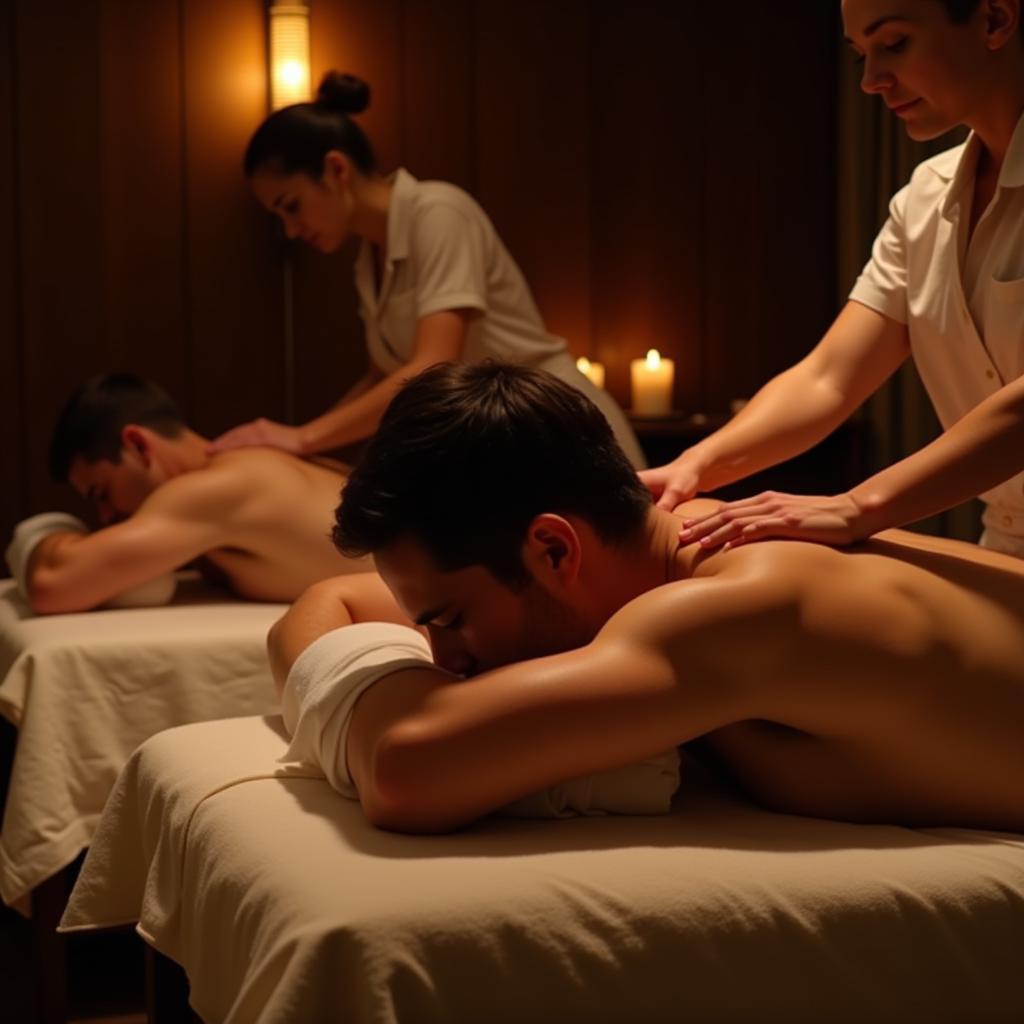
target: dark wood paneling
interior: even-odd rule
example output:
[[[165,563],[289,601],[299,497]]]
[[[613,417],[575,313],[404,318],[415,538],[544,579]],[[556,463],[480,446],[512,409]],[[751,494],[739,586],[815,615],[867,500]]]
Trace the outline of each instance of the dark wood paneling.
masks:
[[[128,369],[156,380],[187,406],[189,400],[186,371],[182,147],[179,0],[102,0],[99,45],[102,57],[100,88],[101,113],[100,134],[102,208],[103,330],[96,369]]]
[[[183,57],[185,127],[184,168],[190,382],[194,420],[198,428],[210,435],[259,414],[280,418],[284,412],[281,267],[263,214],[248,194],[241,168],[245,144],[266,112],[266,30],[264,5],[253,0],[184,0]]]
[[[299,422],[315,416],[332,404],[366,370],[367,362],[363,328],[358,316],[352,269],[356,244],[347,244],[339,253],[326,257],[298,243],[291,245],[294,289],[294,348],[295,412]],[[357,120],[372,142],[380,169],[388,172],[398,164],[401,148],[401,5],[393,0],[368,5],[350,0],[323,0],[312,7],[311,28],[311,60],[314,86],[325,72],[332,69],[358,75],[371,85],[371,106]]]
[[[564,0],[556,5],[541,0],[479,0],[476,6],[477,37],[476,48],[478,171],[478,196],[529,283],[548,329],[565,337],[578,353],[590,349],[590,205],[588,80],[588,4],[581,0]]]
[[[592,297],[595,346],[599,358],[606,364],[609,388],[624,406],[629,404],[629,362],[653,346],[676,361],[676,406],[688,410],[702,408],[700,389],[702,224],[701,197],[704,141],[696,128],[701,122],[697,71],[704,41],[695,30],[691,5],[648,2],[632,4],[600,2],[592,3],[591,98],[593,117],[591,153],[593,258]]]
[[[702,395],[706,410],[726,412],[731,398],[748,398],[768,379],[798,361],[815,344],[836,312],[828,284],[835,278],[835,107],[833,30],[837,30],[834,6],[807,0],[791,0],[787,4],[751,5],[725,35],[716,30],[721,14],[713,8],[701,7],[699,26],[703,45],[700,130],[705,168],[702,264],[704,369]],[[800,54],[799,59],[779,59],[782,54]]]
[[[23,342],[23,391],[25,395],[29,499],[33,511],[65,503],[66,491],[49,480],[46,467],[48,443],[53,421],[68,392],[91,371],[102,339],[101,186],[100,172],[98,6],[94,0],[62,5],[59,16],[49,5],[23,0],[16,7],[18,170],[21,228],[20,245]]]
[[[14,83],[14,4],[0,6],[0,543],[4,542],[15,522],[25,514],[26,501],[24,479],[27,456],[21,397],[20,267],[16,177],[14,156],[17,146]]]
[[[431,0],[404,0],[402,25],[402,50],[404,57],[402,87],[402,162],[417,178],[450,181],[474,194],[477,187],[477,111],[474,46],[476,18],[473,0],[451,0],[443,5]]]

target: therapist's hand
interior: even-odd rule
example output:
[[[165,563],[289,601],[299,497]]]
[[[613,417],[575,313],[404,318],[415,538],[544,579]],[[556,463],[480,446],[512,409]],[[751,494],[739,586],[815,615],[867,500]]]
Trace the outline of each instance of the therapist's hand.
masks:
[[[695,456],[689,451],[685,451],[671,462],[662,466],[640,471],[638,476],[655,498],[657,507],[671,511],[679,504],[693,497],[697,493],[700,482],[701,468]]]
[[[227,431],[212,441],[207,449],[207,454],[215,454],[237,448],[255,446],[272,447],[297,455],[303,455],[299,428],[283,424],[264,418],[260,418]]]
[[[679,536],[683,543],[700,542],[703,547],[714,548],[724,545],[723,550],[753,541],[775,538],[796,539],[833,545],[848,545],[862,540],[872,532],[866,522],[864,512],[849,493],[832,496],[809,496],[764,492],[753,497],[724,504],[714,513],[684,520]]]

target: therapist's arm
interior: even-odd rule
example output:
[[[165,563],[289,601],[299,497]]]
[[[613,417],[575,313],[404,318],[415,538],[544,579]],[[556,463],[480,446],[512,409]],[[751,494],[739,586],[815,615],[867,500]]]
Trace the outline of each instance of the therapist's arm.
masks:
[[[215,453],[235,448],[255,445],[276,447],[304,457],[361,440],[373,434],[387,406],[406,380],[432,365],[461,359],[472,310],[445,310],[423,316],[417,323],[413,355],[407,363],[371,386],[363,393],[338,405],[305,424],[295,427],[260,419],[229,430],[213,441],[209,450]]]
[[[798,364],[769,381],[726,426],[687,450],[672,462],[639,474],[656,498],[659,507],[671,510],[697,493],[714,490],[799,454],[816,444],[835,429],[900,366],[910,353],[906,326],[855,301],[848,302],[819,344]]]
[[[772,537],[784,537],[838,544],[854,543],[886,528],[901,526],[944,511],[980,494],[1024,470],[1024,377],[1017,378],[984,401],[927,446],[844,493],[832,496],[799,496],[771,492],[722,506],[716,513],[684,524],[684,540],[699,540],[707,547],[736,544]]]

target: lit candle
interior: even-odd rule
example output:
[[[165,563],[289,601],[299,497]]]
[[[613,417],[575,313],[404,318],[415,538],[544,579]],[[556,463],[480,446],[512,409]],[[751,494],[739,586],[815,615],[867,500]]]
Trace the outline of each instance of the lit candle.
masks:
[[[598,362],[593,362],[585,357],[580,357],[576,363],[577,369],[593,383],[600,388],[604,388],[605,376],[605,369],[604,365]]]
[[[674,360],[661,358],[657,350],[651,348],[644,359],[635,359],[631,361],[631,373],[633,412],[640,415],[663,415],[671,413],[674,372]]]

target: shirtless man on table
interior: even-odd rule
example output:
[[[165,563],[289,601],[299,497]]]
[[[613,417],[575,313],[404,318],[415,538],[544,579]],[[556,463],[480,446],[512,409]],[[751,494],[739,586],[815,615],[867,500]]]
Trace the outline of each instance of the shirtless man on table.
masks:
[[[456,828],[523,795],[567,779],[631,764],[699,737],[756,802],[779,811],[855,821],[1024,830],[1024,571],[1019,560],[964,545],[895,531],[848,551],[789,541],[767,542],[712,554],[678,542],[680,515],[700,514],[710,502],[691,502],[672,513],[654,508],[597,409],[552,377],[516,366],[437,367],[414,378],[394,400],[343,494],[334,539],[348,554],[373,552],[381,578],[350,577],[318,584],[300,598],[270,633],[270,654],[279,686],[308,646],[345,623],[375,620],[417,624],[428,632],[436,667],[403,666],[360,693],[335,754],[372,821],[385,829],[425,832]]]
[[[19,526],[6,556],[11,570],[37,614],[89,610],[127,593],[148,604],[153,593],[171,594],[151,582],[199,558],[201,567],[245,599],[289,602],[319,579],[371,568],[369,561],[342,557],[329,540],[333,514],[345,477],[338,465],[308,461],[271,449],[247,449],[210,457],[207,440],[187,427],[173,402],[160,388],[130,374],[95,377],[73,394],[57,422],[51,448],[51,472],[93,502],[104,527],[90,534],[75,518],[58,514],[37,515]]]

